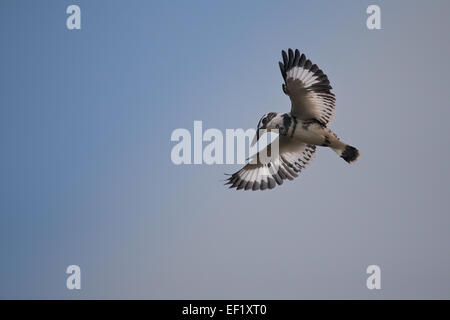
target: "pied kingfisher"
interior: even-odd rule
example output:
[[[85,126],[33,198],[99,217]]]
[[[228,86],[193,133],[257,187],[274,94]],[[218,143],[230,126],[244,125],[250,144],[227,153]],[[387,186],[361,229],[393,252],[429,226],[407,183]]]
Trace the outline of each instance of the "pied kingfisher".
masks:
[[[285,179],[291,180],[298,176],[301,171],[314,157],[317,146],[329,147],[333,150],[342,158],[350,164],[359,158],[359,152],[356,148],[341,141],[327,126],[333,119],[335,115],[335,96],[331,91],[331,87],[328,78],[318,66],[309,60],[297,50],[288,49],[288,53],[282,51],[283,62],[278,62],[284,81],[282,85],[283,92],[291,99],[291,112],[282,114],[273,112],[265,114],[259,122],[253,145],[259,138],[262,130],[278,130],[278,139],[279,150],[277,156],[268,162],[259,161],[259,152],[252,158],[257,161],[250,162],[240,170],[229,177],[226,184],[238,190],[262,190],[274,188],[277,184],[281,185]]]

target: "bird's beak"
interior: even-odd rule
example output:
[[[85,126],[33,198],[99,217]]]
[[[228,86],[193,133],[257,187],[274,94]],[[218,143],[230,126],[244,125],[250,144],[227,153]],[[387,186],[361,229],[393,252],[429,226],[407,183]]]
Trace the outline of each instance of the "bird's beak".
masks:
[[[253,147],[259,139],[259,136],[260,130],[261,129],[257,128],[256,133],[251,143],[251,147]]]

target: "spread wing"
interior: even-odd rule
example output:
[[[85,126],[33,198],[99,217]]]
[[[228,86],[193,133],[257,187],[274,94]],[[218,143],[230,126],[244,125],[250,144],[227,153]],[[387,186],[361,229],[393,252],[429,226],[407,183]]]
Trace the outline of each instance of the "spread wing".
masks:
[[[326,125],[334,119],[335,113],[335,98],[334,94],[330,92],[331,88],[328,78],[318,66],[314,64],[296,49],[294,53],[290,48],[287,55],[285,51],[282,51],[283,63],[279,62],[280,69],[285,82],[283,85],[283,91],[290,97],[292,106],[291,109],[291,114],[303,120],[315,119]]]
[[[259,161],[254,164],[249,163],[240,170],[232,175],[228,179],[226,185],[230,185],[230,188],[249,190],[262,190],[274,188],[277,184],[281,185],[285,179],[292,180],[297,177],[310,161],[312,161],[315,155],[316,146],[303,143],[281,136],[279,138],[279,153],[277,158],[265,165]]]

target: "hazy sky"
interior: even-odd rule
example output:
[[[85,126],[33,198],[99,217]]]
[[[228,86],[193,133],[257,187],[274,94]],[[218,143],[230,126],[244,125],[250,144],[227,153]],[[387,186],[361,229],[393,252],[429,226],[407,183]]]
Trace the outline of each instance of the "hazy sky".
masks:
[[[450,199],[449,104],[450,94],[447,77],[450,72],[449,1],[220,1],[44,1],[3,0],[0,4],[0,149],[0,298],[203,298],[266,299],[341,298],[450,298]],[[327,73],[337,99],[337,116],[330,128],[346,141],[361,149],[361,159],[350,167],[331,150],[320,148],[315,161],[294,181],[265,192],[232,192],[223,186],[224,173],[237,170],[239,165],[174,165],[170,159],[172,130],[180,127],[192,130],[194,120],[202,120],[204,128],[254,128],[263,113],[289,111],[290,101],[281,91],[282,78],[277,65],[282,49],[297,48]],[[66,290],[66,266],[73,264],[81,266],[82,290]],[[366,29],[367,5],[376,3],[381,7],[382,30]],[[81,6],[81,30],[66,29],[66,8],[73,3]],[[381,290],[366,289],[366,267],[373,264],[381,266]]]

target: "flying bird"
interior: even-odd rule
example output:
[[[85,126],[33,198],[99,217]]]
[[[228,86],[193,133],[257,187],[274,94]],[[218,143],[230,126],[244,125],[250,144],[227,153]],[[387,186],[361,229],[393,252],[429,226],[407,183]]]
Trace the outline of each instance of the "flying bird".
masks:
[[[253,145],[259,138],[262,131],[278,130],[278,139],[279,150],[276,157],[265,162],[260,160],[260,151],[240,170],[229,177],[226,184],[238,190],[259,190],[272,189],[277,185],[281,185],[285,179],[292,180],[297,177],[307,164],[313,160],[315,155],[317,146],[329,147],[348,163],[352,163],[359,158],[359,150],[341,141],[327,126],[335,118],[336,103],[335,96],[331,91],[330,81],[321,69],[297,50],[289,49],[287,54],[283,49],[282,54],[283,62],[279,62],[281,73],[284,80],[282,90],[291,99],[291,112],[283,114],[272,112],[266,114],[259,120]]]

